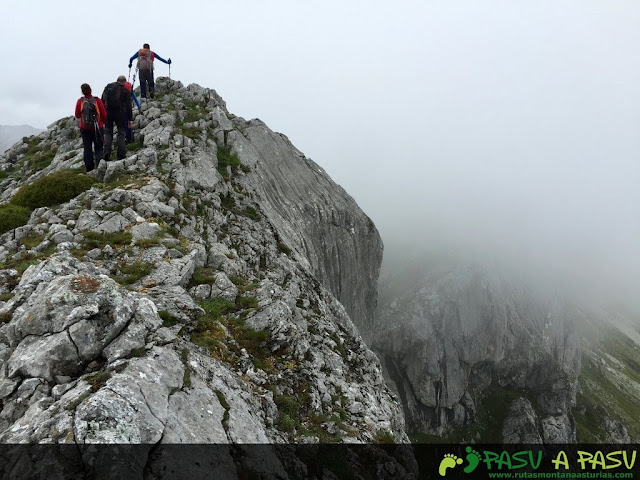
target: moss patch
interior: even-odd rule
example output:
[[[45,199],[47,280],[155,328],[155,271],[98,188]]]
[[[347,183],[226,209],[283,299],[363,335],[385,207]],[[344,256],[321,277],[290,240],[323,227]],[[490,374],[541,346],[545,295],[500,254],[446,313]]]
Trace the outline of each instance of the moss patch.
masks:
[[[214,270],[211,268],[198,267],[200,268],[196,268],[192,277],[189,284],[189,288],[198,285],[202,284],[206,284],[211,285],[215,283],[215,279]]]
[[[146,262],[139,261],[132,264],[121,264],[116,268],[120,275],[116,275],[112,278],[122,285],[131,285],[150,273],[153,270],[154,266]]]
[[[382,444],[394,444],[395,440],[391,432],[387,430],[378,430],[375,435],[373,440],[377,443]]]
[[[20,239],[20,243],[28,249],[32,249],[36,247],[41,244],[45,237],[45,235],[37,235],[32,233]]]
[[[190,368],[188,364],[189,349],[185,347],[181,352],[181,360],[184,365],[185,369],[183,375],[183,388],[189,388],[192,386],[190,374]]]
[[[249,310],[257,306],[256,298],[238,296],[235,303],[221,297],[217,297],[201,302],[200,306],[207,312],[198,319],[194,332],[191,337],[192,342],[207,349],[214,358],[231,363],[237,363],[241,355],[241,349],[245,349],[251,357],[255,367],[270,370],[269,365],[274,366],[274,362],[269,360],[271,354],[266,344],[270,336],[268,330],[257,330],[247,325],[245,319]]]
[[[32,209],[41,207],[57,205],[69,201],[90,188],[95,183],[95,179],[90,176],[70,170],[62,170],[46,176],[20,188],[11,201],[12,204]]]
[[[179,320],[175,317],[171,315],[168,311],[164,310],[159,310],[158,314],[162,321],[162,326],[165,327],[171,327],[179,323]]]
[[[215,392],[218,399],[220,403],[224,410],[222,425],[225,430],[228,430],[229,413],[230,407],[224,395],[220,390],[216,390]]]
[[[3,205],[0,205],[0,235],[8,231],[24,225],[29,221],[31,211],[28,208],[10,204]]]
[[[31,170],[39,171],[51,164],[59,147],[48,145],[41,141],[39,137],[33,136],[31,137],[24,137],[22,141],[28,145],[27,150],[22,158],[22,162]]]
[[[65,410],[72,411],[76,409],[78,405],[91,395],[91,393],[87,392],[85,392],[76,399],[70,402],[70,403],[65,406]]]
[[[103,233],[99,233],[91,231],[83,231],[82,233],[84,237],[83,246],[86,250],[97,248],[103,249],[106,245],[115,246],[120,246],[129,245],[132,240],[132,236],[130,232]]]
[[[217,153],[218,163],[218,171],[222,176],[223,178],[228,179],[228,168],[229,166],[232,172],[236,172],[243,166],[237,154],[231,152],[230,148],[225,146],[220,146]]]
[[[221,206],[225,209],[236,215],[245,217],[255,221],[259,221],[261,217],[256,208],[252,206],[247,206],[242,209],[238,207],[234,199],[229,192],[228,194],[224,195],[220,194]]]
[[[37,254],[29,253],[16,255],[2,264],[0,264],[0,269],[14,268],[21,275],[27,268],[40,262],[42,259],[47,258],[53,254],[56,249],[56,245],[52,243],[49,247],[41,251],[37,252]]]
[[[292,252],[292,251],[288,246],[281,242],[278,242],[277,245],[278,251],[287,255],[288,256],[290,256]]]
[[[129,143],[126,147],[127,151],[132,152],[138,151],[144,148],[144,144],[142,140],[143,139],[141,139],[134,142]]]
[[[201,302],[200,306],[207,312],[197,320],[195,331],[190,340],[197,345],[207,348],[212,356],[219,359],[226,359],[227,348],[223,341],[226,336],[226,332],[221,323],[223,316],[233,311],[235,305],[231,302],[221,297],[217,297]]]
[[[91,391],[95,392],[105,385],[107,381],[112,377],[111,373],[102,371],[104,372],[99,372],[92,375],[85,380],[91,385]]]

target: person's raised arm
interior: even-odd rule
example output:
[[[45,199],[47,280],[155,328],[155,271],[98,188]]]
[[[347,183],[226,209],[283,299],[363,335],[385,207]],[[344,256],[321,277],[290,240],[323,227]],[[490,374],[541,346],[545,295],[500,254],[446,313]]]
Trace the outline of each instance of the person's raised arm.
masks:
[[[161,57],[156,53],[154,51],[154,58],[156,58],[166,64],[171,64],[171,59],[166,60]]]
[[[133,60],[134,60],[139,57],[139,52],[136,52],[130,59],[128,67],[131,68]]]

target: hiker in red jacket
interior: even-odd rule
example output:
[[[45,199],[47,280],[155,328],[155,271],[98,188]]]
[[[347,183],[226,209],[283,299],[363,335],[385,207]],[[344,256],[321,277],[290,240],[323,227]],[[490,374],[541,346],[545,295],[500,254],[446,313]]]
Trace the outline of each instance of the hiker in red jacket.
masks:
[[[131,69],[133,60],[137,58],[138,59],[137,66],[139,73],[141,98],[146,98],[146,85],[148,82],[149,88],[149,94],[150,98],[154,98],[154,90],[155,88],[153,72],[153,63],[156,58],[166,64],[170,64],[172,63],[171,59],[165,60],[151,50],[149,44],[145,43],[141,49],[130,58],[129,69]]]
[[[87,173],[98,166],[99,162],[103,159],[103,134],[104,122],[107,115],[105,107],[101,99],[93,96],[91,88],[87,83],[81,84],[81,90],[84,95],[77,100],[75,111],[75,117],[80,119],[79,124],[82,137],[84,150],[83,157]],[[93,152],[95,146],[95,163]]]

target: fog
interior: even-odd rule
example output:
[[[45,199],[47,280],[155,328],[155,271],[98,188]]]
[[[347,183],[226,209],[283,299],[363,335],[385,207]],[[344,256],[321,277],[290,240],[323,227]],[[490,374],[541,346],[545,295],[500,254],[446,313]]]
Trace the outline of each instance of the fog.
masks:
[[[10,21],[0,34],[0,53],[10,72],[0,79],[0,124],[30,124],[39,128],[71,113],[82,82],[92,83],[95,94],[126,69],[129,57],[146,41],[160,56],[173,58],[171,75],[185,84],[193,82],[217,90],[233,114],[265,121],[272,129],[286,134],[297,147],[323,167],[353,197],[378,226],[389,260],[424,251],[429,258],[493,262],[594,299],[633,305],[640,282],[640,134],[640,4],[634,0],[460,0],[370,1],[184,2],[158,2],[143,2],[127,15],[103,7],[93,12],[102,27],[95,41],[87,41],[76,29],[87,15],[86,3],[13,2],[2,7]],[[118,39],[109,34],[117,23],[127,30]],[[166,64],[158,64],[156,76],[169,74]]]

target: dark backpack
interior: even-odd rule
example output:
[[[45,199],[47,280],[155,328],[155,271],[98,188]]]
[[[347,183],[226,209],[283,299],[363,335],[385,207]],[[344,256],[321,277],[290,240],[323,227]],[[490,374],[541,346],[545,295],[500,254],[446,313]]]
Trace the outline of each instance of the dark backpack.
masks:
[[[108,110],[122,110],[123,107],[121,99],[123,86],[117,82],[113,82],[106,86],[102,96],[103,102],[107,105],[105,105]]]
[[[83,96],[81,100],[82,104],[81,113],[82,117],[82,121],[85,127],[89,128],[94,127],[99,120],[99,115],[97,107],[97,99],[94,97],[88,98]]]

